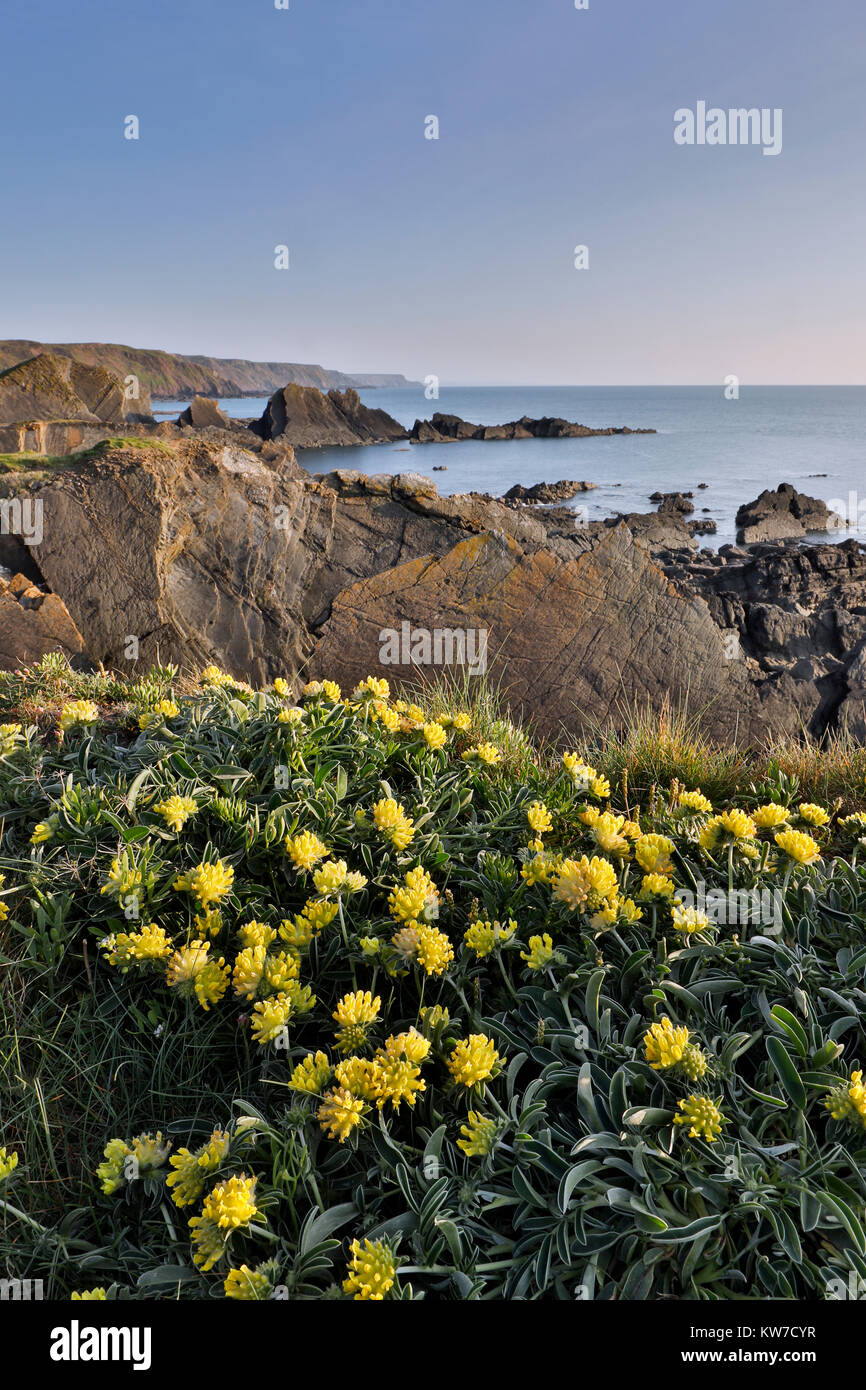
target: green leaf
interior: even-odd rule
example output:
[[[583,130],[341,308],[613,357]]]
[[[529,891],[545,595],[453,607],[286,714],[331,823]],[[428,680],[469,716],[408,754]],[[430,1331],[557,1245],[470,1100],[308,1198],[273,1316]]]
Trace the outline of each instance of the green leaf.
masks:
[[[806,1090],[789,1053],[779,1038],[768,1037],[766,1041],[767,1052],[778,1075],[783,1088],[795,1106],[802,1111],[806,1105]]]

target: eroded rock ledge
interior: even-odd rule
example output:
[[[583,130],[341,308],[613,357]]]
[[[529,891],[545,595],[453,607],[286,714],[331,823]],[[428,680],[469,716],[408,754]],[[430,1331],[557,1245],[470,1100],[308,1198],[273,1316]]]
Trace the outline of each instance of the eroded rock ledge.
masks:
[[[624,523],[566,531],[553,508],[515,507],[476,496],[440,497],[430,480],[410,473],[376,479],[339,474],[315,478],[297,466],[289,450],[261,442],[259,453],[240,446],[234,432],[216,430],[161,448],[104,448],[56,473],[16,474],[13,485],[43,502],[43,537],[28,553],[41,603],[29,611],[13,596],[18,618],[45,608],[44,586],[64,604],[87,660],[130,671],[159,659],[191,667],[214,661],[257,683],[278,675],[329,674],[347,686],[372,670],[398,680],[419,675],[418,670],[379,666],[380,632],[401,627],[488,629],[489,670],[501,680],[514,711],[532,715],[542,732],[552,736],[610,718],[636,699],[658,709],[668,699],[684,698],[710,731],[722,739],[762,740],[768,732],[796,734],[804,725],[816,733],[844,724],[866,737],[866,551],[854,541],[838,546],[765,546],[747,552],[724,546],[717,560],[688,546],[652,550]],[[139,663],[124,658],[129,634],[139,637]]]

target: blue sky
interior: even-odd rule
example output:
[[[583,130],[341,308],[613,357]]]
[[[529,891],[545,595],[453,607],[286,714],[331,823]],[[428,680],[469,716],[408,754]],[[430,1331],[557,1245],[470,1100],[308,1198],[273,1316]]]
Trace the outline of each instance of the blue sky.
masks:
[[[350,371],[397,371],[465,383],[710,383],[736,373],[744,383],[864,382],[866,367],[865,5],[858,0],[592,0],[586,12],[569,0],[291,0],[288,12],[268,0],[45,0],[3,8],[5,136],[0,161],[5,211],[0,236],[0,336],[115,341],[184,352],[316,362]],[[755,147],[677,147],[673,112],[701,101],[717,106],[783,108],[783,150],[775,159]],[[290,246],[290,270],[274,269],[274,246]],[[140,140],[123,139],[124,116],[140,118]],[[576,244],[589,246],[589,270],[573,269]],[[425,116],[439,116],[440,140],[424,139]]]

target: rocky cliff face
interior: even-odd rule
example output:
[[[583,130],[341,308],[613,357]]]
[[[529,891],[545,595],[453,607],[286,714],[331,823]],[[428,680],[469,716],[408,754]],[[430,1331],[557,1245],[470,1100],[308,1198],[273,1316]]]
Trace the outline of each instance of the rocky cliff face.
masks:
[[[213,430],[158,449],[102,449],[53,476],[17,474],[14,486],[31,491],[43,505],[43,537],[30,550],[36,574],[64,604],[88,658],[125,670],[170,658],[187,666],[213,661],[257,683],[282,675],[331,675],[348,685],[370,671],[399,681],[425,674],[418,668],[380,664],[384,630],[487,630],[488,667],[504,686],[514,710],[531,714],[543,732],[578,731],[638,700],[656,708],[669,698],[686,700],[708,729],[725,739],[760,740],[770,730],[795,734],[805,724],[815,732],[844,720],[866,737],[866,552],[859,546],[729,548],[715,561],[686,547],[653,553],[623,524],[568,531],[554,513],[470,496],[440,498],[430,480],[411,474],[375,478],[344,471],[316,479],[299,468],[279,442],[258,442],[259,453],[241,446],[235,432]],[[138,664],[125,658],[130,635],[139,638]]]
[[[0,422],[7,425],[21,422],[52,421],[121,424],[127,421],[151,421],[150,399],[146,389],[140,387],[136,399],[127,399],[123,381],[102,368],[80,363],[71,358],[49,354],[40,354],[0,373]]]

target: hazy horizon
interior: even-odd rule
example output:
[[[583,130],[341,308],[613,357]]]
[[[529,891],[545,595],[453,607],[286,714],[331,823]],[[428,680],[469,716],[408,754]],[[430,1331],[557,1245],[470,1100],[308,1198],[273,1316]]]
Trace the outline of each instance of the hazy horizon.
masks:
[[[192,355],[313,363],[348,373],[396,373],[463,385],[717,385],[733,373],[743,385],[858,385],[864,383],[866,186],[860,176],[866,121],[861,92],[866,20],[862,0],[761,0],[695,7],[692,0],[593,0],[581,11],[569,0],[440,0],[435,7],[384,0],[240,4],[240,0],[155,0],[135,9],[99,0],[47,1],[4,15],[7,107],[25,115],[0,157],[12,215],[4,223],[2,334],[48,341],[127,342]],[[778,113],[776,149],[749,144],[676,143],[676,115],[711,108]],[[53,77],[33,97],[33,54]],[[588,246],[588,269],[574,268],[577,246]],[[288,246],[289,269],[275,268],[278,246]],[[439,139],[425,139],[435,115]],[[134,116],[139,139],[125,139]]]

